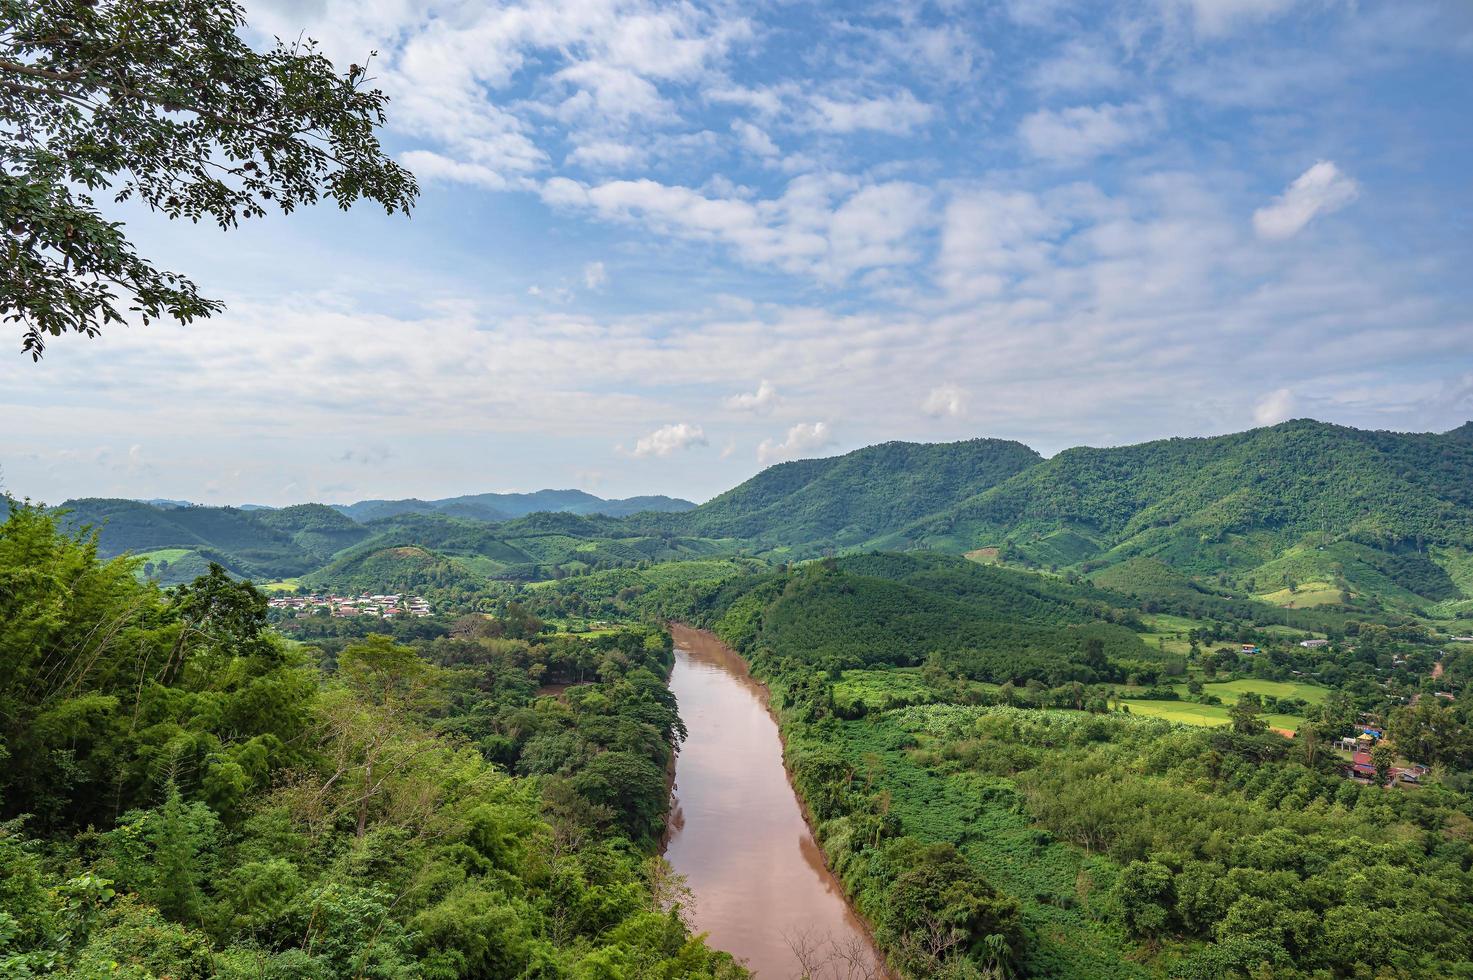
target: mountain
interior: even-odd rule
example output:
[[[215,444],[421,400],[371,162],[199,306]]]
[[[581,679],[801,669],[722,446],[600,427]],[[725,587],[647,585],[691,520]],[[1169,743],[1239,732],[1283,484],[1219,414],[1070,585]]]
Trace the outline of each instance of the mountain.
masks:
[[[402,560],[411,579],[449,582],[466,589],[495,580],[530,581],[651,561],[748,554],[782,561],[869,550],[950,552],[982,561],[1070,571],[1146,601],[1160,597],[1204,612],[1256,598],[1290,612],[1320,607],[1330,617],[1385,611],[1443,619],[1473,618],[1473,423],[1442,434],[1371,432],[1306,419],[1229,435],[1167,439],[1123,447],[1069,449],[1047,460],[1021,443],[989,439],[940,444],[884,443],[839,456],[777,464],[699,507],[664,496],[607,500],[576,490],[470,495],[439,500],[368,500],[338,507],[313,504],[269,510],[183,506],[160,507],[124,500],[71,500],[72,522],[100,526],[102,553],[147,553],[161,581],[172,582],[213,560],[244,576],[272,578],[304,576],[322,587],[364,581]]]
[[[1037,465],[1042,457],[1021,443],[989,439],[942,444],[885,443],[831,458],[794,461],[771,466],[751,479],[670,522],[688,533],[706,538],[736,538],[774,546],[799,549],[818,544],[842,548],[858,546],[993,487]]]
[[[67,512],[66,524],[72,528],[91,527],[99,531],[99,551],[105,558],[125,553],[141,555],[154,569],[152,575],[166,585],[189,579],[215,561],[239,575],[263,579],[294,577],[323,568],[344,550],[391,531],[397,547],[426,543],[412,539],[416,528],[434,540],[433,525],[413,524],[412,517],[427,515],[480,524],[511,522],[535,513],[550,512],[589,516],[625,516],[646,512],[674,512],[695,507],[689,502],[659,495],[608,500],[577,490],[545,490],[532,493],[471,495],[434,501],[404,500],[368,500],[349,505],[302,504],[278,508],[257,506],[216,507],[160,498],[152,501],[106,498],[68,499],[60,508]],[[501,551],[496,558],[505,566],[537,566],[539,560],[512,549]],[[578,557],[561,556],[565,563],[621,560],[595,547]],[[601,526],[580,525],[573,529],[575,538],[605,533]],[[643,556],[621,549],[622,560],[638,561]]]
[[[406,514],[440,513],[450,516],[483,521],[503,521],[539,512],[569,513],[587,515],[626,516],[647,511],[667,513],[691,510],[696,506],[689,501],[663,496],[642,496],[623,499],[604,499],[580,490],[548,490],[525,493],[484,493],[428,501],[415,498],[396,500],[366,500],[346,505],[333,505],[335,509],[361,523]]]
[[[1036,563],[1094,569],[1146,555],[1191,578],[1215,577],[1264,594],[1314,581],[1327,593],[1388,593],[1407,602],[1456,600],[1466,593],[1449,571],[1464,566],[1473,547],[1473,425],[1440,434],[1373,432],[1297,419],[1270,427],[1218,437],[1168,439],[1127,447],[1070,449],[956,504],[920,519],[880,542],[892,547],[921,547],[952,551],[1001,548]]]
[[[331,508],[315,503],[278,509],[249,511],[230,507],[181,506],[160,507],[132,499],[84,498],[63,503],[64,523],[71,528],[90,527],[98,529],[99,551],[105,558],[125,553],[138,554],[151,564],[166,563],[155,577],[168,584],[185,580],[205,569],[212,560],[237,574],[267,580],[301,574],[328,561],[335,553],[368,537],[370,532]]]

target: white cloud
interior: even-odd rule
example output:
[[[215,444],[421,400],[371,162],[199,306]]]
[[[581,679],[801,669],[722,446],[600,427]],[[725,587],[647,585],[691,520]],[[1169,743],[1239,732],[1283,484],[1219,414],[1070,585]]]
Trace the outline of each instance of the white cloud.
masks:
[[[1033,72],[1029,82],[1033,88],[1045,94],[1084,92],[1118,88],[1124,84],[1126,77],[1112,52],[1098,43],[1076,38],[1066,43],[1056,54],[1039,64]]]
[[[586,288],[592,290],[599,289],[608,284],[608,275],[604,263],[600,261],[595,261],[586,264],[583,268],[583,281]]]
[[[768,414],[778,402],[777,390],[770,382],[763,379],[755,392],[736,394],[725,399],[724,403],[727,408],[735,411],[752,412],[759,414]]]
[[[957,194],[948,204],[944,218],[938,269],[939,278],[950,294],[963,298],[999,295],[1011,283],[1027,275],[1039,273],[1052,266],[1055,246],[1051,239],[1067,225],[1059,215],[1050,212],[1035,194],[1022,191],[979,190]]]
[[[1296,235],[1317,216],[1338,211],[1356,199],[1360,189],[1355,181],[1341,172],[1332,161],[1319,161],[1305,171],[1272,203],[1255,211],[1253,217],[1254,228],[1260,238],[1274,240],[1285,239]]]
[[[694,447],[707,445],[708,441],[701,427],[687,423],[674,423],[665,425],[637,440],[630,455],[637,457],[666,457],[678,451],[684,451]]]
[[[820,421],[812,423],[799,423],[789,429],[783,441],[779,443],[771,439],[764,440],[758,447],[757,454],[759,462],[764,466],[776,462],[797,458],[806,454],[811,454],[831,445],[834,439],[828,422]]]
[[[428,150],[412,150],[401,155],[400,162],[424,182],[443,181],[477,185],[493,190],[505,190],[509,183],[504,176],[491,168],[482,164],[459,161]]]
[[[952,384],[944,384],[931,389],[922,405],[922,409],[927,415],[937,418],[962,418],[966,413],[966,395],[960,387]]]
[[[646,156],[644,150],[626,143],[610,139],[598,139],[576,146],[566,159],[566,163],[597,169],[620,169],[629,167],[643,162]]]
[[[732,130],[737,135],[744,146],[751,152],[760,157],[771,157],[779,155],[780,150],[765,130],[745,120],[735,120],[732,124]]]
[[[1217,36],[1227,34],[1247,24],[1259,23],[1279,17],[1298,4],[1302,0],[1165,0],[1168,5],[1174,7],[1186,7],[1192,16],[1198,33],[1207,36]]]
[[[753,110],[763,116],[770,117],[778,115],[783,110],[785,97],[793,92],[790,86],[769,86],[749,87],[733,85],[720,85],[706,90],[703,94],[708,101],[717,103],[743,106]]]
[[[1061,164],[1079,164],[1138,142],[1156,130],[1160,124],[1160,107],[1154,101],[1122,104],[1103,104],[1096,106],[1077,106],[1060,110],[1040,109],[1024,118],[1019,129],[1019,135],[1025,147],[1033,156]]]
[[[1289,388],[1281,388],[1267,394],[1258,401],[1254,408],[1253,417],[1256,424],[1262,426],[1270,426],[1286,420],[1291,417],[1295,409],[1295,397]]]
[[[896,95],[850,100],[816,96],[811,99],[807,122],[822,131],[845,134],[868,130],[903,135],[930,121],[935,113],[933,107],[921,102],[908,90],[903,90]]]
[[[812,275],[827,282],[841,281],[861,270],[912,263],[918,256],[911,237],[932,220],[930,190],[901,180],[863,186],[854,178],[832,173],[804,175],[791,180],[780,197],[754,201],[735,196],[714,196],[688,187],[669,185],[646,179],[586,184],[563,177],[553,177],[542,186],[542,199],[556,207],[590,210],[607,220],[637,223],[658,233],[696,241],[720,242],[732,248],[744,261]]]

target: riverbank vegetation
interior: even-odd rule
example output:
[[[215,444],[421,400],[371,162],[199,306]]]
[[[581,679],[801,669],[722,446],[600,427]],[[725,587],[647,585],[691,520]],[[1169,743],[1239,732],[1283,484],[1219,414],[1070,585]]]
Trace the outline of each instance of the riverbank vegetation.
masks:
[[[1463,658],[1445,657],[1439,680],[1430,678],[1437,652],[1420,626],[1352,623],[1330,643],[1301,648],[1298,633],[1235,622],[1174,620],[1184,651],[1148,641],[1164,624],[1138,621],[1118,592],[930,556],[872,555],[780,569],[692,587],[690,614],[736,647],[774,691],[793,776],[831,865],[894,966],[907,976],[1255,976],[1460,975],[1472,956],[1473,805],[1466,793],[1467,709],[1428,692],[1462,683]],[[1425,761],[1434,771],[1422,784],[1385,787],[1395,753],[1380,753],[1376,779],[1348,779],[1337,739],[1357,733],[1364,719],[1385,720],[1406,762]],[[924,915],[897,918],[897,882],[912,872],[961,904],[907,897]],[[1213,716],[1184,725],[1145,716],[1156,705]],[[992,622],[1007,623],[1016,635],[989,632]],[[1299,728],[1292,741],[1271,728]]]
[[[483,616],[444,625],[436,636],[336,636],[328,657],[311,640],[288,641],[268,627],[263,595],[216,570],[168,594],[137,580],[130,560],[101,561],[91,539],[61,533],[50,515],[18,506],[0,530],[0,930],[0,975],[148,978],[740,977],[745,971],[691,935],[681,918],[683,894],[655,853],[667,807],[666,769],[683,728],[663,679],[671,661],[669,640],[662,630],[633,626],[590,638],[548,636]],[[575,684],[555,696],[538,696],[551,683]]]

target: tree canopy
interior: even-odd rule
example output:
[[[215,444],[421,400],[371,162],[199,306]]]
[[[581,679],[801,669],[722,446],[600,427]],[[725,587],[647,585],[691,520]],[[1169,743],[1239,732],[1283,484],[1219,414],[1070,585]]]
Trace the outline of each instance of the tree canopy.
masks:
[[[365,61],[340,73],[311,40],[279,41],[262,53],[242,40],[243,8],[216,0],[0,0],[0,221],[4,237],[4,275],[0,277],[0,318],[22,327],[22,350],[39,360],[48,338],[75,331],[94,337],[108,324],[125,322],[125,310],[149,320],[168,316],[185,323],[218,312],[222,304],[200,294],[192,280],[157,268],[134,249],[121,223],[105,216],[95,197],[121,204],[134,199],[172,219],[214,220],[223,230],[264,214],[272,203],[285,213],[327,197],[345,208],[361,198],[407,213],[418,191],[413,176],[384,155],[375,131],[384,120],[385,94],[371,86]]]

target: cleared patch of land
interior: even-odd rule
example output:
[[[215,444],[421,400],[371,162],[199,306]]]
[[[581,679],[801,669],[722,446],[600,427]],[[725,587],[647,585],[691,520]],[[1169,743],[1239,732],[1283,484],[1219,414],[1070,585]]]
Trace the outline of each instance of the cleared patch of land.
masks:
[[[1258,600],[1282,607],[1291,609],[1308,608],[1339,603],[1341,599],[1340,590],[1330,582],[1316,582],[1304,583],[1292,591],[1286,588],[1257,596]]]
[[[150,562],[156,564],[161,561],[172,563],[186,556],[194,553],[191,549],[179,548],[167,548],[138,553],[135,557],[144,562]]]
[[[1230,723],[1229,707],[1225,705],[1205,705],[1186,701],[1142,700],[1121,700],[1121,705],[1129,708],[1130,713],[1156,717],[1183,724],[1205,727],[1223,726]],[[1295,716],[1279,714],[1263,714],[1262,718],[1269,727],[1294,732],[1303,723],[1303,719]]]
[[[1235,704],[1243,693],[1253,693],[1281,698],[1298,698],[1315,705],[1322,703],[1329,693],[1328,689],[1318,685],[1300,682],[1289,682],[1255,679],[1242,679],[1226,682],[1203,683],[1203,693],[1219,696],[1227,707]],[[1186,684],[1173,687],[1182,696],[1188,694]]]

